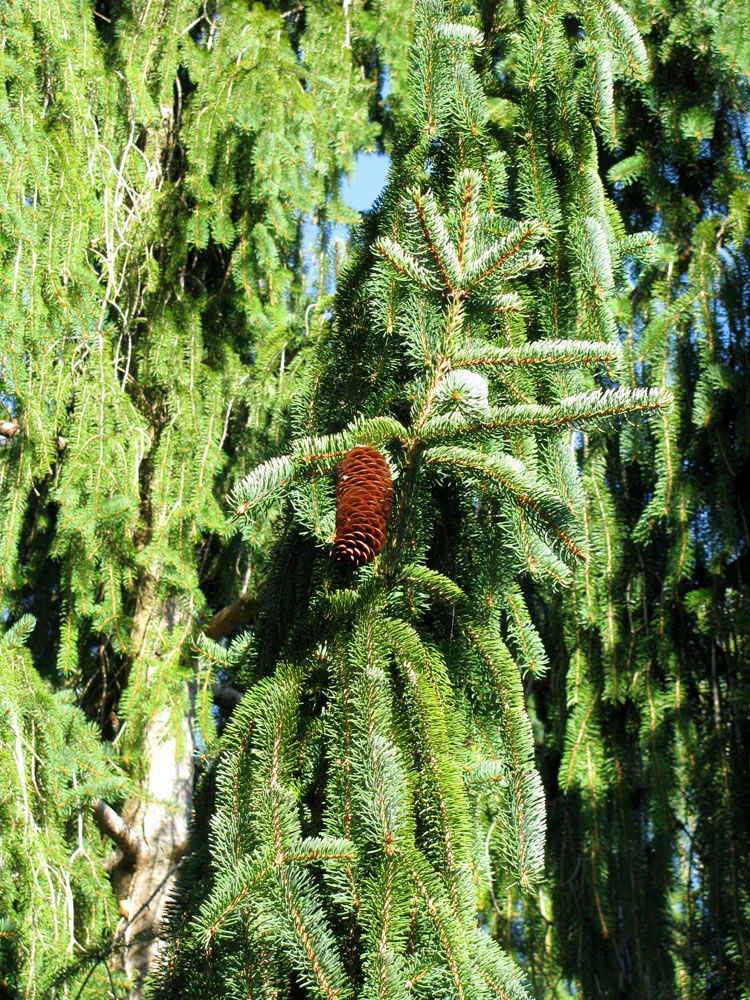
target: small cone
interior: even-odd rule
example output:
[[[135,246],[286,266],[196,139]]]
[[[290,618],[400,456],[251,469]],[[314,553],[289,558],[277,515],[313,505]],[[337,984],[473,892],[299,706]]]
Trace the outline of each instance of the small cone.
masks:
[[[391,513],[393,485],[389,466],[385,458],[376,449],[363,445],[357,445],[346,454],[338,465],[336,494],[337,498],[336,533],[334,552],[338,560],[353,567],[359,567],[372,561],[381,551],[385,542],[387,524]]]

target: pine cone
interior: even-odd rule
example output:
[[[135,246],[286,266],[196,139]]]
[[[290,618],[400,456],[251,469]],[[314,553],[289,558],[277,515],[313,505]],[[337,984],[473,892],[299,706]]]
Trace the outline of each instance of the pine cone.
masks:
[[[365,565],[374,559],[381,551],[385,542],[387,524],[391,512],[393,487],[390,469],[386,459],[374,448],[358,444],[346,454],[339,464],[337,472],[337,500],[336,533],[334,552],[337,559],[354,567]]]

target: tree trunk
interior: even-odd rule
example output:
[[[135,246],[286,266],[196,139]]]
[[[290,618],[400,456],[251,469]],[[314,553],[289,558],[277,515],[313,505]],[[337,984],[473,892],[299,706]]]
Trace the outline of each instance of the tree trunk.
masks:
[[[169,709],[156,714],[149,724],[144,741],[144,754],[150,765],[143,791],[161,801],[139,802],[128,816],[129,825],[140,838],[145,847],[136,864],[124,902],[130,922],[124,938],[124,968],[133,978],[130,1000],[140,1000],[148,973],[158,953],[161,916],[180,860],[187,850],[192,807],[194,714],[193,709],[194,685],[187,684],[191,708],[183,720],[179,741],[172,732]]]
[[[192,808],[193,786],[194,715],[195,684],[191,681],[184,684],[184,702],[188,708],[176,728],[172,703],[157,710],[146,722],[139,743],[139,757],[147,766],[141,783],[145,799],[130,801],[123,811],[123,818],[141,846],[133,864],[124,860],[113,873],[113,886],[127,923],[122,941],[122,967],[132,977],[131,1000],[141,1000],[146,978],[159,950],[160,922],[179,862],[187,851]],[[165,668],[160,636],[177,628],[182,630],[181,648],[192,626],[191,620],[175,620],[179,613],[170,600],[165,601],[158,595],[158,577],[147,573],[141,582],[132,633],[133,662],[139,661],[142,675],[139,680],[149,692],[158,686]]]

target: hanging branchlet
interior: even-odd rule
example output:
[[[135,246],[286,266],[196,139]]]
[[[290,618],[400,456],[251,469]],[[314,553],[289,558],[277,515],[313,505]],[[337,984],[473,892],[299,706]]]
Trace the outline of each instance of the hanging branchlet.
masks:
[[[335,309],[296,404],[292,440],[286,454],[256,467],[237,484],[229,500],[246,533],[269,521],[278,531],[274,573],[246,646],[227,656],[247,691],[222,738],[215,779],[216,813],[210,834],[211,882],[196,890],[186,881],[185,920],[163,967],[205,968],[224,986],[247,981],[254,995],[286,994],[294,981],[311,997],[370,1000],[488,1000],[489,996],[527,997],[520,975],[493,937],[477,929],[477,910],[489,926],[497,920],[495,885],[528,896],[544,874],[545,802],[522,674],[542,675],[549,665],[519,578],[543,577],[565,588],[589,548],[570,430],[663,411],[669,395],[597,390],[593,375],[618,371],[621,352],[616,339],[572,332],[530,341],[526,319],[540,314],[530,290],[534,275],[553,273],[547,206],[509,197],[505,165],[487,130],[488,106],[474,62],[482,37],[473,23],[454,23],[453,4],[419,0],[406,120],[395,147],[391,179],[351,268],[340,277]],[[611,293],[614,271],[602,258],[606,224],[598,217],[581,232],[580,258],[592,303]],[[341,564],[356,570],[343,583],[331,552]]]

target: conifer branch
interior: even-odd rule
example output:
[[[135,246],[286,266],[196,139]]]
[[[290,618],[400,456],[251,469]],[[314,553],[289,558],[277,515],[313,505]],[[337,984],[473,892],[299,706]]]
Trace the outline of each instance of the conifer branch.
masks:
[[[461,224],[457,252],[459,270],[462,271],[464,267],[467,251],[474,251],[472,244],[476,229],[477,215],[474,202],[475,190],[481,182],[477,174],[466,170],[461,177],[464,183],[461,210]]]
[[[435,291],[433,284],[427,271],[402,247],[394,241],[386,237],[382,237],[374,244],[374,249],[400,273],[413,281],[426,291]]]
[[[203,936],[203,943],[206,951],[210,951],[214,939],[222,926],[243,901],[251,893],[253,888],[270,874],[273,870],[273,864],[268,863],[260,867],[255,861],[250,865],[242,863],[239,870],[232,878],[233,891],[229,899],[222,901],[222,906],[219,912],[214,913],[214,908],[205,908],[201,916],[204,927]]]
[[[203,634],[217,642],[241,628],[256,617],[260,608],[260,600],[245,592],[238,597],[235,601],[218,612],[202,627]]]
[[[386,860],[385,891],[382,912],[382,926],[378,941],[378,948],[377,955],[379,967],[379,982],[380,990],[379,994],[380,1000],[386,1000],[388,992],[388,966],[386,961],[392,909],[392,902],[393,884],[395,869],[395,860],[391,854]]]
[[[521,469],[515,466],[508,456],[488,457],[478,452],[456,447],[434,446],[424,453],[423,462],[427,465],[443,466],[455,469],[460,476],[462,471],[476,475],[479,480],[497,484],[508,491],[520,508],[525,509],[532,513],[553,536],[558,539],[571,554],[580,559],[585,559],[585,553],[561,525],[570,519],[568,512],[553,501],[555,513],[559,514],[562,523],[558,522],[547,507],[551,498],[547,494],[542,500],[543,492],[538,485],[525,480]]]
[[[490,249],[485,255],[474,263],[467,277],[470,281],[465,290],[467,294],[475,287],[486,279],[519,251],[527,241],[538,234],[540,230],[540,223],[533,222],[520,229],[515,238],[508,238]],[[542,262],[541,256],[529,259],[528,267],[538,267]]]
[[[454,286],[439,253],[432,233],[426,217],[425,201],[418,191],[413,191],[412,196],[418,219],[424,235],[427,246],[434,260],[449,294],[454,293]],[[448,236],[443,224],[442,229],[445,243],[449,244]],[[439,218],[436,208],[433,214]],[[456,257],[456,266],[458,261]]]
[[[464,985],[461,977],[459,964],[455,956],[445,921],[441,915],[438,901],[434,897],[425,881],[418,871],[410,864],[408,858],[402,852],[398,852],[425,903],[429,914],[438,932],[442,947],[446,957],[459,1000],[465,1000],[466,995]]]
[[[454,439],[461,436],[487,435],[499,430],[504,433],[529,428],[558,432],[570,427],[610,424],[614,418],[671,408],[673,401],[672,394],[665,390],[638,390],[623,389],[587,393],[565,398],[553,405],[525,404],[496,408],[488,419],[472,421],[457,421],[442,417],[433,418],[427,422],[420,436],[423,443],[431,443],[445,438]]]
[[[98,800],[94,808],[94,819],[101,832],[110,838],[120,849],[127,864],[131,867],[136,867],[146,850],[145,845],[115,811],[106,803],[102,800]]]
[[[436,739],[446,735],[431,731],[430,716],[430,706],[425,703],[425,693],[415,667],[416,662],[427,673],[429,659],[416,633],[403,623],[389,621],[386,626],[390,640],[403,667],[422,727],[422,740],[424,744],[426,766],[430,772],[434,791],[432,796],[440,816],[440,826],[445,845],[446,871],[454,914],[458,917],[459,904],[456,876],[456,857],[451,818],[448,813],[448,794],[443,785],[440,766],[442,762],[447,774],[446,746],[436,747]]]
[[[215,682],[211,684],[211,689],[214,702],[220,707],[231,711],[238,705],[244,696],[244,692],[230,685],[225,685]]]
[[[285,900],[296,932],[311,966],[321,990],[328,1000],[337,1000],[341,992],[330,982],[320,957],[315,950],[314,944],[294,897],[292,884],[286,866],[282,863],[279,867]]]
[[[498,347],[492,344],[474,342],[469,349],[464,347],[454,352],[451,359],[453,367],[539,367],[597,366],[618,361],[623,354],[619,345],[607,344],[597,341],[548,341],[522,344],[510,347]]]
[[[18,421],[14,419],[15,420],[0,420],[0,436],[4,437],[10,441],[16,434],[20,428]]]

